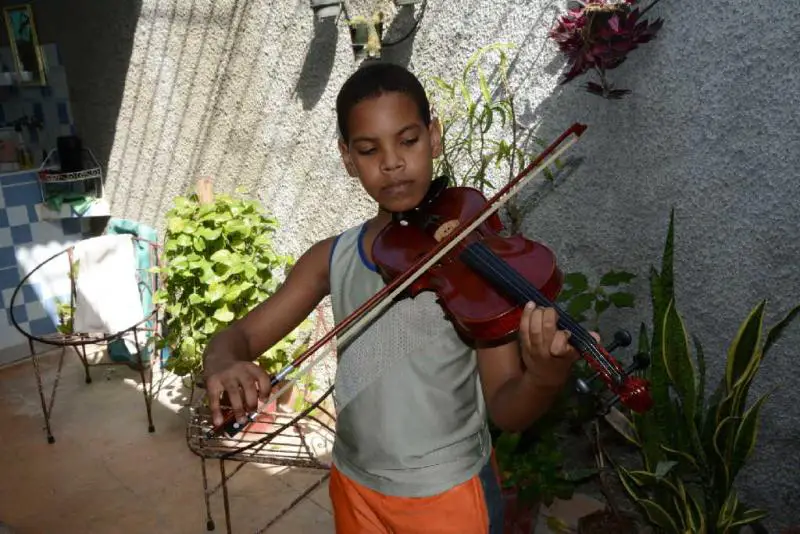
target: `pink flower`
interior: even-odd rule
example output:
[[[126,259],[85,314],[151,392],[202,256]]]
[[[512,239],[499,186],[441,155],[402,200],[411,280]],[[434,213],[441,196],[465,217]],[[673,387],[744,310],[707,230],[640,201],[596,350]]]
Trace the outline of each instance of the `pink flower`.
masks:
[[[605,79],[605,72],[617,67],[624,62],[629,52],[635,49],[641,44],[652,40],[663,24],[662,18],[651,22],[641,19],[645,12],[660,0],[655,0],[642,11],[636,5],[639,0],[585,0],[580,7],[571,8],[559,18],[555,27],[551,30],[550,35],[569,59],[569,68],[560,83],[564,84],[592,69],[599,73],[602,84],[591,83],[586,87],[590,92],[617,99],[628,91],[620,93],[618,89],[612,96],[613,91]]]

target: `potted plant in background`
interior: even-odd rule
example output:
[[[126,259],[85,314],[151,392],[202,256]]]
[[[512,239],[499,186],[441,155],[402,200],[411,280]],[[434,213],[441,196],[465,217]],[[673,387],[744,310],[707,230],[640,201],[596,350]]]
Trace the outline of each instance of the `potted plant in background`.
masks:
[[[653,329],[651,337],[643,324],[639,342],[641,351],[651,352],[651,365],[644,375],[650,380],[654,405],[648,413],[627,416],[617,411],[608,420],[635,448],[641,460],[635,468],[618,461],[617,471],[624,488],[653,526],[666,533],[737,533],[744,525],[757,526],[767,512],[741,503],[733,484],[754,450],[761,409],[770,394],[764,394],[748,405],[748,394],[765,356],[780,337],[783,331],[800,313],[800,306],[796,306],[768,330],[764,329],[765,301],[758,302],[741,324],[728,349],[724,375],[719,380],[710,398],[706,399],[707,378],[704,352],[699,339],[689,334],[676,303],[673,270],[674,213],[670,217],[669,227],[663,253],[661,271],[651,270]]]
[[[381,11],[376,11],[370,18],[359,15],[351,17],[348,21],[349,25],[353,51],[356,58],[362,58],[365,56],[371,58],[380,58],[381,54],[383,30],[384,13]]]
[[[578,6],[570,8],[567,13],[559,17],[557,24],[550,32],[550,37],[557,43],[560,50],[567,56],[569,69],[560,83],[565,84],[592,69],[598,74],[599,83],[589,81],[585,86],[588,92],[610,99],[618,99],[631,92],[626,89],[617,89],[608,81],[607,72],[618,67],[626,60],[628,53],[653,39],[663,24],[663,19],[659,18],[652,22],[643,19],[644,15],[660,0],[654,0],[641,11],[638,5],[640,0],[577,0]]]
[[[154,298],[165,305],[166,318],[163,337],[158,343],[171,351],[165,367],[177,375],[188,378],[193,386],[203,386],[200,376],[202,369],[202,354],[210,337],[244,315],[276,291],[287,271],[295,262],[291,256],[278,254],[274,247],[273,237],[278,225],[276,220],[255,201],[227,195],[220,195],[202,200],[198,194],[176,198],[167,216],[167,226],[164,245],[164,265],[157,269],[165,282]],[[303,342],[303,336],[310,331],[306,322],[258,359],[259,366],[271,370],[286,362],[289,346]]]

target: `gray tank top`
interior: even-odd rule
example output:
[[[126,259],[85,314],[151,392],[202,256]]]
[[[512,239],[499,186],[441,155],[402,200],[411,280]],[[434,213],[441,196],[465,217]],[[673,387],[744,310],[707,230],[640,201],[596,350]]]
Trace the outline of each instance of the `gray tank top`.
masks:
[[[363,485],[383,494],[416,497],[434,495],[466,481],[479,472],[489,459],[491,444],[484,401],[477,369],[476,353],[460,339],[431,292],[425,292],[412,299],[405,299],[392,304],[370,324],[352,337],[346,346],[338,345],[339,360],[335,380],[335,403],[337,414],[337,435],[333,449],[333,462],[342,473]],[[364,252],[362,242],[365,225],[358,225],[341,234],[333,246],[330,259],[330,281],[333,316],[337,324],[386,285]]]

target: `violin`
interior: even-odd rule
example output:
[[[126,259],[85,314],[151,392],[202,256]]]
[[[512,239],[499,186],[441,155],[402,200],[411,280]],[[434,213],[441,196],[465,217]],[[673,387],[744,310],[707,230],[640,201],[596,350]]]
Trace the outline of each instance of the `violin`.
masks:
[[[504,237],[499,234],[505,229],[496,213],[479,224],[408,289],[407,295],[412,298],[423,291],[435,291],[439,305],[462,337],[478,345],[510,340],[517,335],[524,305],[530,300],[542,307],[553,307],[557,313],[557,326],[571,334],[568,340],[595,371],[589,382],[601,376],[615,396],[613,401],[604,405],[603,412],[617,401],[637,412],[647,411],[652,405],[647,380],[629,375],[647,364],[641,356],[628,369],[623,369],[610,354],[610,349],[631,344],[631,335],[623,330],[618,332],[612,345],[603,348],[588,332],[553,301],[562,289],[563,275],[550,248],[518,234]],[[488,201],[479,190],[468,187],[449,187],[434,183],[424,203],[413,211],[394,215],[392,222],[383,228],[376,237],[372,250],[373,260],[384,280],[390,282],[409,268],[461,223],[473,219],[487,207]],[[587,394],[590,390],[588,382],[578,379],[579,390]]]
[[[490,343],[509,338],[517,333],[523,307],[530,300],[541,306],[554,308],[558,316],[558,327],[570,332],[569,341],[595,372],[588,380],[577,379],[577,389],[583,393],[592,393],[589,383],[600,377],[614,397],[604,404],[604,412],[618,402],[637,412],[647,411],[652,405],[648,381],[631,373],[647,366],[649,361],[641,354],[626,370],[609,354],[615,347],[629,345],[632,337],[625,331],[618,332],[609,347],[603,347],[580,325],[553,302],[562,288],[563,276],[557,265],[555,255],[548,247],[519,235],[500,236],[503,226],[496,211],[534,176],[546,168],[579,139],[587,127],[576,122],[542,152],[515,178],[488,200],[476,189],[465,187],[448,187],[445,177],[432,181],[425,199],[412,211],[393,214],[392,220],[377,236],[372,249],[373,259],[387,285],[271,379],[272,388],[285,380],[283,388],[271,394],[267,404],[278,397],[320,360],[323,354],[318,356],[291,378],[286,378],[302,363],[335,337],[342,345],[396,299],[411,297],[427,290],[436,292],[438,302],[461,336],[478,343]],[[250,423],[238,423],[230,410],[221,425],[213,427],[207,434],[208,438],[223,433],[232,437]],[[228,454],[233,454],[258,444],[254,442]],[[254,421],[257,414],[250,414],[247,421]]]

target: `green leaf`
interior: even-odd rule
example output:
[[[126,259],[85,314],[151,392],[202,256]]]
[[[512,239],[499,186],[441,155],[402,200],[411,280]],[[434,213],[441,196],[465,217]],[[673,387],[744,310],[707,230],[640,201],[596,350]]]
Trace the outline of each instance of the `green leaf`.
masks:
[[[582,273],[578,272],[573,272],[565,275],[564,280],[564,284],[570,286],[570,289],[574,292],[578,292],[585,291],[588,287],[588,279],[586,275]]]
[[[597,315],[599,315],[609,308],[610,304],[610,301],[603,299],[598,298],[595,302],[594,306],[594,310]]]
[[[230,265],[232,262],[233,254],[229,250],[225,249],[220,249],[215,252],[211,255],[210,260],[215,263],[226,265]]]
[[[595,296],[589,293],[585,293],[576,296],[571,300],[567,306],[567,313],[577,320],[581,317],[583,313],[591,308]]]
[[[667,511],[660,505],[648,499],[642,499],[637,501],[640,506],[644,509],[649,519],[655,524],[666,531],[668,533],[681,534],[682,530]]]
[[[733,480],[751,455],[755,447],[758,430],[759,417],[761,409],[768,396],[768,394],[758,399],[745,413],[739,426],[734,439],[733,450],[730,455],[730,477]]]
[[[665,367],[671,382],[681,399],[686,420],[683,424],[693,425],[695,411],[697,404],[697,379],[693,361],[690,354],[688,336],[682,319],[671,301],[668,306],[664,320],[662,346],[662,355]]]
[[[739,380],[746,376],[746,372],[754,363],[754,358],[758,352],[762,333],[763,315],[766,302],[762,300],[750,313],[740,327],[735,338],[729,348],[725,375],[728,389],[732,389]]]
[[[179,217],[170,217],[167,223],[168,231],[175,234],[179,233],[183,231],[186,225],[186,221]]]
[[[611,270],[602,276],[598,285],[605,286],[617,286],[621,284],[628,283],[635,278],[635,275],[631,273],[623,271],[617,271]]]
[[[209,286],[204,296],[205,302],[209,304],[213,304],[222,299],[225,294],[226,290],[224,286],[220,284],[216,284],[212,283]]]
[[[232,311],[228,309],[227,305],[223,305],[223,307],[216,310],[213,317],[217,320],[222,323],[227,323],[232,322],[235,316]]]
[[[662,478],[668,474],[674,466],[678,465],[678,462],[674,461],[662,461],[657,464],[655,473],[654,474],[656,478]]]
[[[198,235],[207,241],[213,241],[220,237],[221,233],[221,229],[215,229],[204,227],[198,231]]]
[[[766,338],[766,341],[762,350],[762,354],[766,354],[772,346],[780,337],[785,329],[800,313],[800,304],[791,310],[775,325],[770,329]]]
[[[768,516],[767,510],[752,508],[741,513],[730,523],[729,527],[734,531],[734,527],[739,527],[754,523]]]
[[[635,298],[632,293],[624,292],[617,292],[609,295],[610,301],[618,308],[629,308],[634,307]]]

